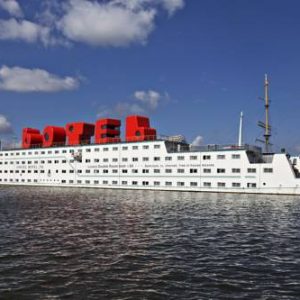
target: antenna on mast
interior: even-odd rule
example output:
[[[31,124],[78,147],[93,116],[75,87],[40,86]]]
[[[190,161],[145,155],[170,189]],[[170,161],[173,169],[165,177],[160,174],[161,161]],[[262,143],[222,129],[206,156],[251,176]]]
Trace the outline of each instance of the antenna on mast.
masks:
[[[260,121],[258,122],[258,126],[264,129],[264,139],[263,141],[259,140],[257,141],[263,142],[265,145],[265,152],[268,153],[270,152],[272,144],[270,143],[271,133],[271,126],[269,120],[269,110],[270,106],[269,99],[269,83],[267,74],[265,74],[264,89],[264,99],[263,99],[265,103],[265,122]]]
[[[241,147],[242,147],[243,143],[243,112],[241,112],[240,115],[239,131],[238,142],[238,146]]]

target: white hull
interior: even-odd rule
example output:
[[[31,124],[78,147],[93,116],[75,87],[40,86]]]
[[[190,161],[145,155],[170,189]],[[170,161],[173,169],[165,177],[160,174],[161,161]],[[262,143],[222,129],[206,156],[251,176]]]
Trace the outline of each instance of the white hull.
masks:
[[[1,186],[16,186],[39,187],[49,187],[53,188],[57,187],[62,188],[78,188],[97,189],[128,190],[137,190],[160,191],[167,191],[186,192],[209,193],[217,193],[240,194],[252,194],[281,195],[300,196],[300,188],[283,188],[279,189],[275,188],[267,188],[263,189],[257,188],[253,189],[247,188],[234,189],[228,188],[223,189],[211,188],[209,189],[193,188],[188,187],[184,188],[180,188],[176,187],[170,188],[162,187],[158,188],[154,186],[143,187],[143,186],[136,187],[134,186],[130,186],[122,187],[124,186],[104,185],[88,185],[66,184],[61,184],[57,185],[49,184],[32,184],[28,183],[22,184],[18,184],[4,183],[0,185]]]
[[[226,147],[210,146],[204,149],[190,149],[179,144],[160,140],[154,141],[98,145],[89,145],[81,146],[38,149],[0,151],[0,185],[8,185],[60,187],[126,189],[205,192],[257,194],[267,194],[300,195],[300,178],[286,155],[281,153],[264,156],[257,148],[250,146],[240,147]],[[74,154],[81,153],[81,162],[74,158]]]

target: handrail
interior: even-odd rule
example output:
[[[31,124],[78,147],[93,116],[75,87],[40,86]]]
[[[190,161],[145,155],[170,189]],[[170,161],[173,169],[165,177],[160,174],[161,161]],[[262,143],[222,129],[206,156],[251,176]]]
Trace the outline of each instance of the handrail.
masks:
[[[133,137],[121,142],[115,138],[111,138],[107,140],[107,143],[92,143],[88,140],[84,140],[81,144],[75,145],[69,145],[66,143],[56,143],[51,147],[44,147],[40,144],[32,145],[32,148],[11,147],[7,148],[3,147],[1,151],[25,150],[44,149],[48,149],[64,147],[77,147],[89,145],[93,146],[94,145],[119,144],[139,142],[148,141],[166,141],[168,150],[168,152],[174,152],[178,153],[183,152],[194,152],[198,151],[202,152],[234,150],[243,150],[257,152],[261,152],[261,148],[254,145],[250,145],[246,144],[241,146],[230,144],[224,145],[212,144],[200,146],[194,146],[190,144],[182,142],[172,141],[169,136],[147,136],[146,139],[141,140],[136,137]]]

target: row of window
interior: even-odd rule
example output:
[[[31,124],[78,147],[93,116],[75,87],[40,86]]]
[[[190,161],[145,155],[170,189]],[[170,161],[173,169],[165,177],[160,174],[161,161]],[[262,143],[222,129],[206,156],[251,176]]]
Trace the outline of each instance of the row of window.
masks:
[[[0,156],[10,156],[15,156],[13,155],[19,156],[20,154],[25,155],[35,155],[54,154],[58,154],[63,153],[61,154],[68,153],[74,153],[75,149],[63,149],[61,150],[50,150],[46,151],[44,150],[40,151],[16,152],[12,152],[0,153]],[[121,148],[117,147],[102,147],[103,151],[106,152],[111,150],[113,151],[117,151],[121,150],[125,151],[130,149],[129,148],[129,146],[122,146]],[[150,149],[150,145],[146,145],[140,146],[135,145],[131,147],[130,148],[132,150],[136,150],[141,149],[145,150]],[[92,152],[92,149],[93,149],[94,152],[100,152],[101,147],[93,147],[95,148],[85,148],[85,152]],[[160,149],[162,145],[155,144],[153,148],[156,149]]]
[[[0,173],[18,173],[21,171],[19,170],[0,170]],[[198,173],[198,169],[194,168],[188,170],[190,174],[194,174]],[[233,168],[231,173],[237,174],[241,173],[241,169]],[[272,173],[274,169],[270,168],[265,168],[263,169],[264,173]],[[209,174],[212,172],[212,169],[206,168],[204,168],[202,173]],[[218,168],[217,171],[218,174],[225,174],[227,170]],[[186,169],[177,169],[177,173],[182,174],[186,173]],[[173,173],[174,169],[165,169],[165,174],[169,174]],[[256,173],[256,169],[250,168],[248,168],[247,171],[249,173]],[[150,169],[142,169],[142,173],[145,174],[150,173]],[[154,174],[155,173],[161,173],[161,169],[153,169]],[[137,169],[131,169],[132,174],[133,173],[137,173],[140,171]],[[32,170],[21,170],[22,173],[26,173],[24,172],[27,171],[27,173],[31,173]],[[109,173],[109,169],[102,169],[103,173]],[[114,173],[118,173],[118,169],[111,169],[113,174]],[[96,173],[100,173],[100,169],[94,169],[93,172]],[[124,173],[128,173],[128,169],[122,169],[121,172]],[[87,169],[84,173],[91,173],[91,169]],[[74,170],[70,169],[68,173],[74,173]],[[77,173],[82,173],[82,170],[77,170]],[[62,173],[66,173],[67,171],[62,169]],[[38,170],[34,170],[33,169],[34,173],[38,173]],[[41,173],[44,173],[44,170],[40,170]],[[58,173],[58,170],[56,170],[56,173]]]
[[[47,162],[48,163],[52,163],[52,162],[56,163],[60,163],[60,161],[58,160],[50,160],[44,161],[46,160],[41,160],[40,163],[41,163],[43,164]],[[172,157],[171,156],[167,156],[166,158],[165,156],[165,161],[172,161]],[[182,161],[186,158],[183,156],[179,156],[178,155],[177,160]],[[147,162],[151,159],[148,157],[144,157],[143,156],[142,161]],[[16,161],[16,164],[26,164],[26,161]],[[140,161],[138,157],[133,157],[132,160],[134,162]],[[197,156],[190,156],[190,160],[197,160]],[[154,157],[153,160],[156,161],[160,161],[161,159],[161,157]],[[85,159],[86,164],[87,163],[91,163],[93,161],[90,159]],[[114,162],[118,162],[118,158],[112,158],[111,161]],[[105,158],[101,161],[105,162],[109,162],[109,158]],[[122,162],[128,162],[128,158],[122,158]],[[100,159],[94,159],[93,162],[98,163],[100,162]],[[38,165],[39,161],[37,159],[36,161],[33,162]],[[64,160],[61,160],[61,163],[65,163],[68,161]],[[32,164],[33,161],[27,161],[28,164]],[[4,164],[6,164],[7,166],[8,162],[9,161],[5,161]],[[14,161],[10,161],[10,164],[14,164]],[[0,160],[0,165],[2,165],[4,163],[1,161]],[[70,160],[70,162],[74,162],[74,160]]]
[[[67,183],[71,184],[78,183],[76,184],[102,184],[106,185],[110,184],[108,180],[104,180],[100,183],[100,181],[98,180],[75,180],[77,181],[71,180],[67,181],[62,179],[62,183]],[[141,185],[145,186],[149,186],[150,185],[149,181],[143,181],[139,183],[138,181],[130,181],[132,182],[125,181],[121,181],[121,185],[126,185],[130,184],[134,186]],[[25,180],[26,179],[14,179],[16,180],[10,179],[4,179],[3,181],[0,177],[0,182],[25,182],[30,183],[32,182],[36,183],[39,181],[36,179],[32,179],[34,180],[29,179]],[[166,186],[175,186],[182,187],[186,186],[185,182],[178,182],[174,183],[169,181],[167,181],[163,184]],[[235,188],[239,188],[241,187],[241,183],[236,182],[232,182],[231,187]],[[227,183],[223,182],[218,182],[216,186],[221,188],[225,188]],[[204,182],[202,187],[208,187],[206,188],[212,187],[212,183],[210,182]],[[257,187],[256,183],[247,183],[247,187],[250,188],[255,188]],[[197,187],[198,186],[198,182],[191,182],[190,181],[189,186],[193,187]],[[153,181],[153,186],[160,186],[161,182],[157,181]],[[113,185],[118,185],[118,181],[114,180],[110,182]]]
[[[21,165],[30,164],[48,164],[52,164],[52,163],[56,164],[67,163],[67,160],[63,159],[64,160],[50,160],[44,161],[46,160],[37,161],[39,160],[33,161],[30,160],[26,161],[10,161],[9,164],[7,160],[6,162],[5,160],[4,165],[8,165],[8,164],[12,165],[17,164],[15,165],[23,164]],[[69,160],[70,163],[72,163],[75,161],[73,160]],[[4,164],[1,161],[0,160],[0,165]]]
[[[25,153],[27,152],[22,152],[22,155],[32,155],[34,152],[35,156],[37,154],[50,154],[54,153],[56,154],[63,153],[67,153],[66,149],[62,150],[58,150],[52,151],[53,150],[37,152],[39,151]],[[240,154],[232,154],[231,157],[233,159],[240,159]],[[217,155],[217,159],[221,160],[226,159],[226,156],[222,154],[223,155]],[[203,155],[203,160],[211,160],[211,155]],[[198,156],[194,155],[190,155],[190,160],[198,160]],[[185,160],[185,156],[177,156],[177,160],[181,161]],[[172,161],[172,156],[167,156],[166,158],[165,156],[165,161]],[[162,159],[159,157],[154,157],[154,161],[159,161]],[[123,145],[122,150],[127,150],[129,146],[124,146]],[[144,156],[143,161],[149,161],[149,157],[145,157]],[[139,146],[132,146],[132,150],[138,149]],[[91,152],[91,148],[88,148],[84,150],[87,152]],[[71,153],[74,153],[74,149],[71,149],[67,152]],[[145,145],[144,144],[143,149],[148,149],[145,147],[149,147],[149,145]],[[94,148],[94,151],[100,151],[100,148]],[[109,148],[103,148],[103,151],[109,151]],[[154,148],[158,148],[161,146],[159,145],[154,145]],[[133,158],[133,161],[138,161],[138,158]],[[111,149],[113,150],[116,148],[117,151],[119,147],[114,147]],[[129,160],[127,158],[123,158],[123,161]],[[17,152],[16,155],[18,156],[21,152]],[[0,153],[0,156],[3,156],[3,153]],[[8,156],[8,153],[5,153],[5,156]],[[13,152],[9,154],[13,155]]]

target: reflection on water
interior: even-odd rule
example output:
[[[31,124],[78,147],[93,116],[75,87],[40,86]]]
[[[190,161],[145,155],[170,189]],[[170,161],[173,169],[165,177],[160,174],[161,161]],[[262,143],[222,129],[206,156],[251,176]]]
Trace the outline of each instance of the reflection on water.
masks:
[[[300,299],[300,198],[283,196],[266,196],[169,192],[42,188],[0,187],[0,298],[9,299]]]

